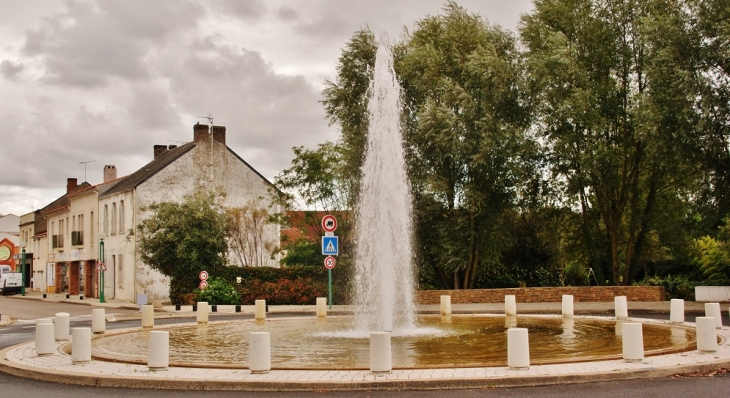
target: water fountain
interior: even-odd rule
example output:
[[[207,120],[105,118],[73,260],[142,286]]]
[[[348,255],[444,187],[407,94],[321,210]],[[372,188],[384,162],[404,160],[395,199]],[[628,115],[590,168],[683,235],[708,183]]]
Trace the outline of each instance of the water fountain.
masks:
[[[413,298],[414,280],[411,237],[412,199],[406,169],[400,124],[401,98],[400,88],[393,67],[393,58],[384,36],[377,51],[368,107],[369,127],[367,144],[363,166],[357,214],[355,261],[355,329],[362,332],[377,331],[389,331],[396,335],[403,334],[415,327],[416,310]]]
[[[387,45],[381,45],[377,53],[369,105],[369,133],[362,173],[360,203],[357,212],[355,263],[355,316],[288,320],[280,319],[230,322],[170,327],[170,363],[189,366],[242,368],[246,367],[249,333],[266,331],[271,333],[271,361],[274,368],[319,369],[367,368],[369,332],[389,331],[393,336],[393,367],[400,368],[487,366],[504,366],[507,349],[506,329],[520,326],[530,330],[530,349],[534,362],[575,361],[615,357],[621,353],[621,323],[595,319],[483,315],[479,316],[437,316],[417,318],[413,295],[414,281],[411,242],[412,199],[406,171],[400,126],[400,88],[393,69],[393,58]],[[120,361],[141,362],[148,348],[147,330],[95,339],[94,357]],[[647,353],[687,349],[694,341],[694,331],[675,325],[670,328],[650,325],[645,328]]]

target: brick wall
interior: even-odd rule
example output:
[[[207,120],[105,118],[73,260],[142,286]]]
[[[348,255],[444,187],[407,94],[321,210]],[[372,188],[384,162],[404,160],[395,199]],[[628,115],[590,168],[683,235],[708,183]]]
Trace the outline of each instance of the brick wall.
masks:
[[[479,303],[503,303],[505,295],[515,295],[516,302],[562,302],[562,295],[574,295],[574,302],[612,302],[616,296],[626,296],[628,301],[665,301],[665,292],[663,287],[657,286],[599,286],[595,287],[547,287],[525,288],[493,289],[445,290],[429,290],[416,292],[416,303],[421,304],[440,304],[440,295],[450,295],[452,304]]]

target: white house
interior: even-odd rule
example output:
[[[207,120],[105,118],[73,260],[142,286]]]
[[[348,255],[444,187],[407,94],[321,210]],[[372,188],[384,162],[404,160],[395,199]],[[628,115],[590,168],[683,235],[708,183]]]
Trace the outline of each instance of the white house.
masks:
[[[147,294],[150,302],[154,300],[169,301],[169,279],[141,261],[137,246],[138,242],[134,229],[149,214],[141,210],[144,206],[163,201],[179,201],[187,194],[200,187],[220,189],[226,193],[225,205],[229,207],[241,207],[254,203],[268,206],[268,202],[260,200],[267,197],[272,184],[229,148],[226,144],[226,127],[195,124],[193,131],[193,141],[180,146],[154,145],[153,150],[154,156],[153,160],[99,196],[98,206],[99,218],[99,228],[105,235],[105,297],[135,302],[137,294]],[[268,241],[274,242],[278,250],[279,226],[267,225],[264,232]],[[278,258],[272,257],[265,266],[278,266]],[[278,207],[268,209],[270,213],[279,212]]]

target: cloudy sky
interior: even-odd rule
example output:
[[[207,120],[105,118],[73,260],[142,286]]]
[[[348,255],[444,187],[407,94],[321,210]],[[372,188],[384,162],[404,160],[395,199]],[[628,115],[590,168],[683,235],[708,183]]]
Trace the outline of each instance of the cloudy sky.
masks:
[[[337,128],[327,126],[320,100],[325,81],[334,79],[336,63],[344,45],[355,31],[368,25],[375,33],[386,32],[393,38],[425,16],[439,13],[446,0],[313,0],[305,1],[283,0],[89,0],[67,1],[35,0],[0,0],[0,214],[24,214],[42,207],[64,193],[67,178],[72,177],[95,184],[101,182],[103,165],[116,165],[120,176],[130,174],[151,160],[155,143],[169,145],[192,141],[192,124],[208,122],[198,116],[212,115],[215,124],[227,126],[227,144],[269,180],[291,164],[293,146],[315,147],[318,143],[337,139]],[[515,31],[521,14],[531,11],[531,0],[459,0],[460,5],[494,23]],[[82,161],[88,161],[86,173]]]

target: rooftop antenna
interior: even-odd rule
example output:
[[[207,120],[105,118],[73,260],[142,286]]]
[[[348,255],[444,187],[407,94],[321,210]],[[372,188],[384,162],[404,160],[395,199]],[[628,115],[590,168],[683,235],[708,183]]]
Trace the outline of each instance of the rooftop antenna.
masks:
[[[209,113],[207,116],[198,116],[198,118],[205,119],[207,119],[211,128],[213,125],[213,115]]]
[[[171,142],[177,143],[181,145],[184,145],[188,143],[189,142],[184,141],[168,140],[166,141]]]
[[[83,164],[84,164],[84,173],[85,173],[84,177],[84,181],[87,182],[87,164],[93,162],[97,161],[95,160],[89,160],[85,161],[82,161],[78,163]]]

